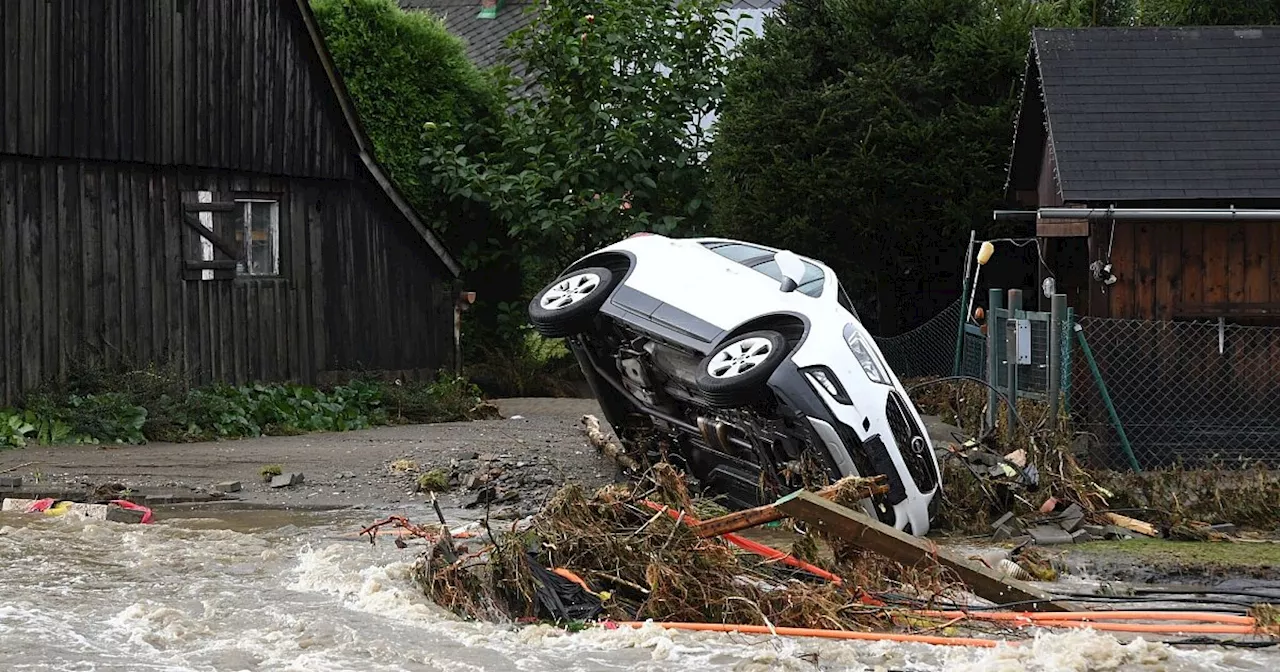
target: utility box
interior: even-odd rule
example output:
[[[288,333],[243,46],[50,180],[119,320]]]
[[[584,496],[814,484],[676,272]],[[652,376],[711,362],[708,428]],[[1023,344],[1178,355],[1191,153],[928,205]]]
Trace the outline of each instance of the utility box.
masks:
[[[1031,325],[1029,319],[1015,319],[1016,331],[1016,356],[1018,365],[1029,365],[1032,363],[1031,342]]]

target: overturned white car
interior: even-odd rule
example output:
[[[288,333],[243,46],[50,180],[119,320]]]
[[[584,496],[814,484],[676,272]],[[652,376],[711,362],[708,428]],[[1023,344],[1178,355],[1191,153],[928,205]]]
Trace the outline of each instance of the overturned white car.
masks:
[[[724,239],[677,239],[651,234],[638,234],[579,259],[535,297],[528,308],[532,325],[545,336],[567,338],[606,416],[627,447],[680,463],[702,486],[743,508],[768,502],[798,486],[800,475],[819,470],[832,481],[843,476],[885,474],[889,493],[864,502],[867,511],[884,522],[917,535],[926,534],[940,495],[940,472],[931,441],[912,402],[861,322],[833,272],[820,262],[759,245]]]

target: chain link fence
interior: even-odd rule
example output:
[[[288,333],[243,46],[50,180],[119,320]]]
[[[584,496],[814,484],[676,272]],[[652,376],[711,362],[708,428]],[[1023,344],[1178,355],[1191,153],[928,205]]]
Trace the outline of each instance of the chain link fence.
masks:
[[[912,378],[950,376],[953,372],[957,333],[960,317],[961,301],[957,299],[932,319],[910,331],[891,337],[875,339],[888,364],[899,378],[904,380]]]
[[[1280,327],[1256,327],[1210,322],[1166,322],[1092,318],[1078,319],[1136,461],[1145,470],[1182,464],[1192,467],[1210,464],[1245,467],[1261,462],[1280,467]],[[1096,440],[1090,442],[1092,462],[1122,470],[1130,467],[1119,431],[1115,428],[1092,372],[1077,346],[1072,375],[1074,381],[1070,406],[1077,430],[1090,433]]]

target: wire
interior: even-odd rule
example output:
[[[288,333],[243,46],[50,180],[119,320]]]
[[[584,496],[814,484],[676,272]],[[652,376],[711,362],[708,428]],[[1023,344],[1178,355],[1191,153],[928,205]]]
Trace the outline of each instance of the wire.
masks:
[[[978,383],[995,392],[1005,403],[1010,409],[1017,424],[1025,428],[1025,424],[1022,421],[1016,410],[1009,401],[1007,394],[992,385],[986,381],[973,376],[961,375],[949,376],[923,381],[905,389],[908,394],[917,389],[943,382],[947,382],[961,380],[969,381]]]

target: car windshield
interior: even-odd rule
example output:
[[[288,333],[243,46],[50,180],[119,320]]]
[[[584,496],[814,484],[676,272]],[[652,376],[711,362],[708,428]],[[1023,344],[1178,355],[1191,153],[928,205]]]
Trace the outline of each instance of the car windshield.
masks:
[[[713,242],[702,243],[703,245],[717,254],[731,260],[749,267],[772,278],[780,283],[784,279],[777,264],[773,259],[774,252],[764,248],[741,243]],[[804,261],[805,273],[796,290],[814,298],[821,297],[825,276],[820,267]]]

